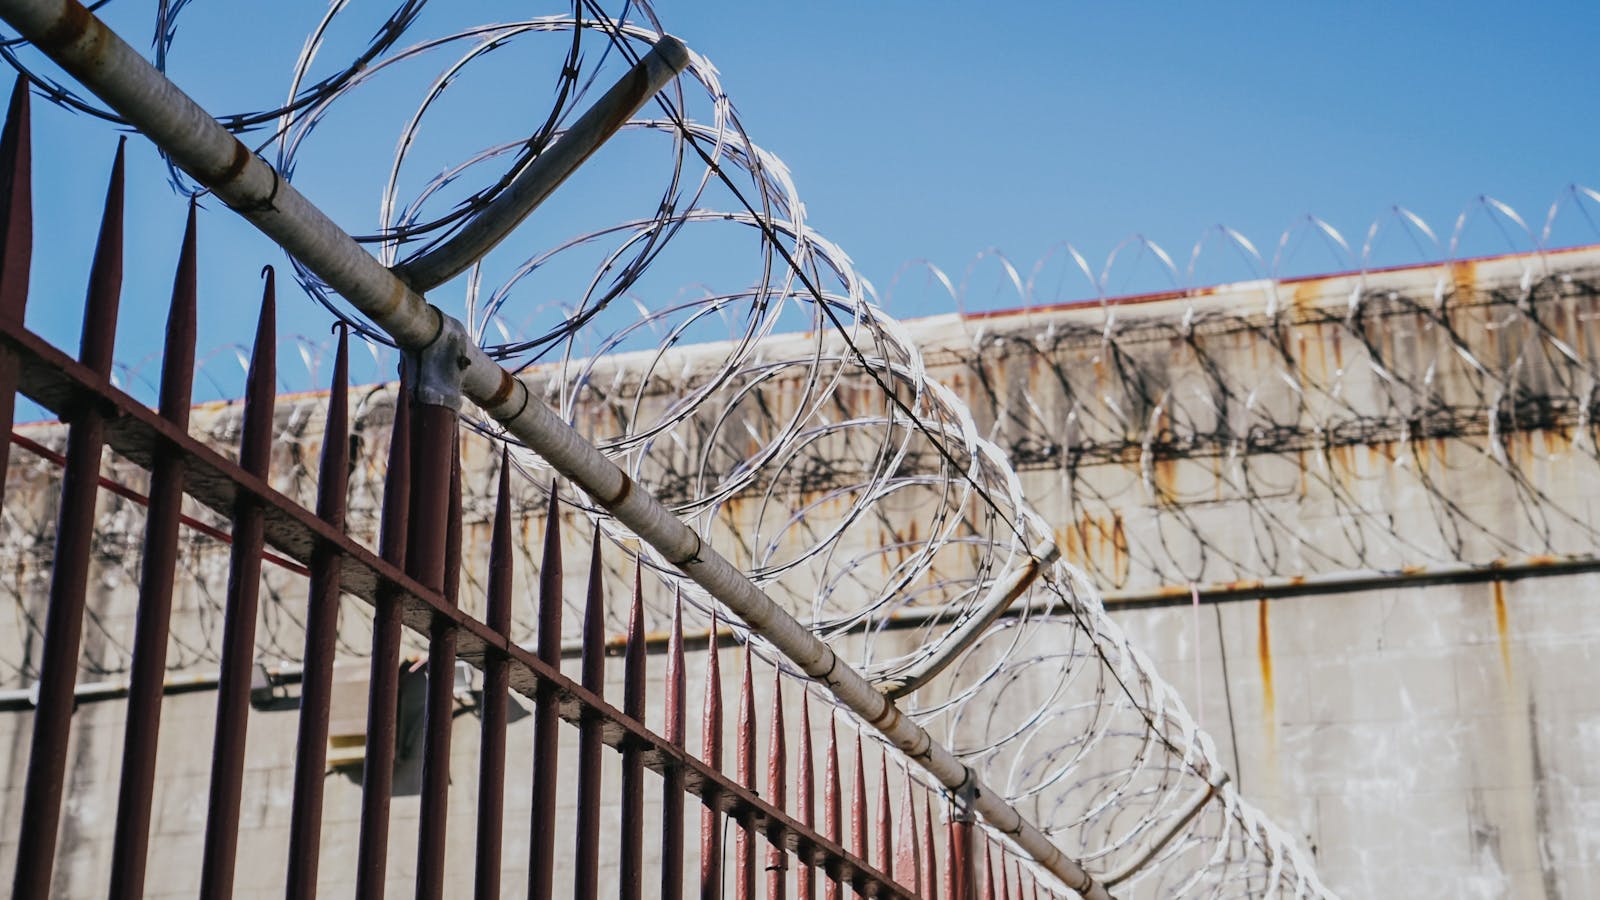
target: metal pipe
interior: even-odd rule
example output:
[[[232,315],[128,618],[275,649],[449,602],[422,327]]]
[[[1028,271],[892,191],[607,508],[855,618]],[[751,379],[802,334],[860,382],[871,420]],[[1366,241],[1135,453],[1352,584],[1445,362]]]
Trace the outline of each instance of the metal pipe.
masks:
[[[892,701],[916,691],[943,670],[1012,606],[1016,601],[1061,554],[1053,540],[1047,539],[1034,548],[1024,565],[994,584],[978,610],[941,643],[942,650],[935,656],[924,660],[910,671],[893,679],[880,682],[879,689]]]
[[[1103,876],[1104,883],[1111,888],[1128,879],[1147,864],[1185,828],[1186,828],[1231,778],[1226,771],[1221,771],[1202,788],[1196,791],[1185,805],[1181,813],[1170,826],[1142,850],[1117,869]]]
[[[393,269],[399,277],[418,292],[425,292],[455,277],[499,243],[630,119],[635,112],[687,67],[690,60],[687,48],[676,38],[666,36],[548,148],[544,150],[450,240]]]
[[[581,487],[622,523],[724,605],[949,790],[971,798],[972,808],[1065,885],[1094,900],[1110,900],[1103,886],[955,756],[772,599],[591,444],[456,328],[444,328],[444,315],[379,262],[141,56],[75,0],[0,0],[0,16],[169,154],[170,158],[280,245],[392,337],[403,350],[421,351],[443,335],[461,370],[463,393],[570,481]]]

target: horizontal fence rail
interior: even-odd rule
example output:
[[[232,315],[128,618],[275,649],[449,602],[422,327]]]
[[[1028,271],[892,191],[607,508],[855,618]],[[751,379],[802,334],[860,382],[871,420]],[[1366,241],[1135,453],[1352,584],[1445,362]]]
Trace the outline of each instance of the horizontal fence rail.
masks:
[[[531,701],[535,719],[529,896],[550,896],[554,871],[570,868],[578,896],[597,896],[602,847],[615,847],[623,897],[682,896],[687,884],[684,797],[700,802],[697,884],[702,896],[813,896],[938,897],[1055,896],[987,834],[878,744],[840,735],[831,713],[819,787],[809,688],[800,688],[797,725],[786,723],[784,693],[797,689],[745,649],[740,655],[731,774],[725,772],[724,684],[717,640],[706,643],[705,715],[698,753],[687,748],[685,639],[681,615],[673,621],[664,673],[648,671],[641,578],[631,592],[620,709],[605,696],[607,659],[599,534],[595,535],[583,608],[580,679],[561,673],[562,560],[559,491],[551,490],[537,596],[538,646],[530,651],[509,638],[514,563],[509,464],[502,458],[488,566],[486,615],[476,619],[458,604],[461,558],[459,433],[454,410],[404,397],[396,409],[378,554],[344,533],[349,462],[348,336],[340,334],[313,511],[270,487],[275,340],[273,276],[266,271],[237,461],[226,458],[187,433],[197,314],[197,223],[191,206],[170,302],[159,409],[151,410],[111,384],[109,366],[120,286],[122,155],[117,153],[85,312],[83,352],[75,359],[22,325],[30,233],[28,93],[18,81],[0,149],[0,397],[25,396],[70,423],[55,565],[13,897],[51,896],[85,606],[88,530],[93,521],[103,446],[150,472],[143,560],[109,887],[111,897],[143,897],[163,876],[147,867],[179,529],[187,496],[231,521],[229,579],[199,892],[206,897],[231,897],[242,844],[243,769],[250,727],[257,589],[269,545],[288,570],[303,576],[308,600],[284,886],[287,897],[315,897],[318,881],[338,600],[348,594],[373,606],[375,625],[356,893],[367,898],[385,895],[401,629],[428,638],[422,788],[415,893],[435,897],[455,893],[444,867],[457,659],[482,673],[481,728],[472,884],[476,897],[501,897],[505,839],[506,738],[512,691]],[[554,797],[568,780],[577,783],[577,820],[570,833],[556,826]],[[661,792],[659,835],[645,835],[646,769]],[[620,771],[622,800],[614,819],[602,806],[602,772]],[[563,721],[580,735],[576,759],[562,758],[554,734]],[[772,707],[764,732],[754,685],[770,676]],[[645,723],[652,688],[666,701],[661,729]],[[656,842],[663,848],[654,878],[647,878],[643,850]]]

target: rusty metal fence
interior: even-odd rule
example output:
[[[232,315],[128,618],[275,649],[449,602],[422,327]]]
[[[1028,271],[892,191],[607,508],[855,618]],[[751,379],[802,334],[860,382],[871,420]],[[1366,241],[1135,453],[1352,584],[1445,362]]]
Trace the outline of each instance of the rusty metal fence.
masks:
[[[664,672],[648,672],[640,580],[635,578],[620,708],[605,697],[604,605],[598,533],[588,566],[580,679],[561,674],[562,560],[557,494],[552,490],[539,577],[537,647],[530,651],[510,640],[514,556],[508,470],[503,462],[489,561],[486,616],[477,619],[458,606],[461,545],[459,430],[453,408],[410,401],[396,404],[377,553],[346,535],[348,358],[342,334],[330,389],[315,511],[290,500],[269,486],[275,377],[274,282],[267,268],[236,462],[188,434],[196,332],[196,215],[190,211],[171,297],[158,409],[152,411],[113,385],[110,376],[121,285],[124,167],[119,146],[89,280],[81,349],[75,358],[24,327],[32,241],[28,83],[20,78],[13,90],[0,149],[0,415],[9,423],[20,395],[69,422],[55,551],[13,889],[18,899],[50,897],[65,791],[95,510],[105,448],[151,472],[109,886],[112,898],[140,898],[159,876],[146,868],[182,503],[187,495],[231,521],[231,550],[200,887],[202,897],[231,897],[241,842],[241,811],[262,561],[273,552],[307,571],[306,638],[284,894],[311,898],[317,890],[338,603],[345,594],[372,604],[374,623],[356,885],[360,898],[385,892],[402,635],[407,628],[427,638],[428,658],[416,896],[446,894],[445,852],[456,660],[481,670],[483,689],[473,885],[478,898],[519,892],[502,883],[507,767],[532,766],[532,819],[511,825],[530,834],[528,897],[550,897],[557,869],[569,868],[576,896],[598,895],[602,846],[619,861],[620,896],[757,896],[826,896],[1021,897],[1055,895],[970,820],[906,772],[897,773],[901,797],[891,799],[890,768],[905,765],[885,750],[872,763],[858,736],[852,762],[830,727],[819,787],[808,689],[799,689],[798,723],[789,724],[778,672],[761,765],[754,687],[760,663],[746,650],[738,690],[734,772],[724,772],[723,683],[716,640],[710,641],[699,752],[688,749],[683,628],[675,619]],[[534,753],[529,761],[506,758],[511,690],[533,703]],[[558,846],[556,791],[575,779],[577,802],[569,849]],[[660,834],[646,836],[646,768],[659,780]],[[601,774],[620,770],[620,813],[608,821]],[[685,797],[699,803],[699,851],[687,846]],[[579,731],[577,759],[561,759],[557,738],[563,722]],[[659,866],[645,866],[648,841],[660,842]],[[659,729],[646,724],[646,708],[665,709]],[[880,768],[877,791],[868,791],[866,771]],[[5,473],[10,441],[0,443],[0,473]]]

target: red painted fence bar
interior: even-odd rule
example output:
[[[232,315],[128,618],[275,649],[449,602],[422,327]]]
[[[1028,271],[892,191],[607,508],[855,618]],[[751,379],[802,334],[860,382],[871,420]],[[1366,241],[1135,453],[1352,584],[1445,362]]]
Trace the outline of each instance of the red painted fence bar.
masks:
[[[682,897],[687,876],[697,880],[701,897],[776,898],[814,898],[819,876],[827,897],[933,897],[946,878],[964,899],[973,859],[964,848],[986,845],[967,822],[948,819],[950,853],[936,853],[931,793],[879,747],[870,790],[868,749],[857,732],[852,772],[841,768],[837,715],[828,710],[824,784],[816,796],[810,698],[748,647],[743,655],[734,738],[735,772],[724,772],[723,686],[716,639],[708,644],[699,753],[686,748],[688,674],[679,597],[662,677],[652,682],[646,657],[645,592],[638,569],[629,602],[620,709],[607,702],[603,535],[595,530],[587,562],[580,678],[561,673],[563,578],[560,485],[550,485],[535,603],[536,648],[512,642],[516,518],[509,461],[502,453],[483,607],[459,597],[463,560],[461,431],[454,408],[419,403],[405,384],[397,392],[376,554],[344,532],[350,467],[347,335],[340,334],[313,511],[271,488],[276,303],[268,270],[248,380],[239,461],[231,461],[187,433],[197,318],[196,212],[191,208],[171,300],[159,410],[150,410],[109,382],[120,274],[122,158],[119,150],[91,279],[81,359],[74,359],[27,329],[21,319],[31,236],[27,94],[14,92],[0,150],[0,403],[25,396],[71,423],[37,710],[13,896],[43,900],[59,888],[53,865],[65,780],[102,446],[152,472],[109,893],[132,899],[161,891],[169,874],[147,866],[160,715],[183,501],[190,499],[226,517],[230,570],[203,852],[199,860],[202,897],[232,897],[240,856],[260,852],[242,824],[251,720],[261,568],[269,548],[302,569],[279,568],[281,578],[303,578],[305,638],[287,851],[276,865],[288,898],[315,898],[321,870],[351,864],[357,897],[383,898],[390,876],[390,846],[402,640],[407,629],[428,642],[414,894],[431,899],[464,893],[462,874],[446,868],[451,787],[476,795],[472,888],[478,898],[502,897],[511,690],[533,701],[531,758],[531,818],[510,827],[529,830],[528,895],[549,898],[559,883],[584,899],[609,894],[610,871],[620,897]],[[340,617],[345,597],[370,605],[373,629],[359,823],[324,820],[324,791]],[[481,738],[473,785],[451,784],[451,736],[461,698],[456,661],[481,670]],[[350,860],[321,853],[331,829],[360,828]],[[647,865],[646,804],[661,811],[660,857]],[[685,847],[686,797],[700,804],[698,854]],[[785,704],[798,699],[800,712],[793,774]],[[771,716],[760,716],[755,686],[771,676]],[[558,821],[558,793],[576,795],[574,822]],[[579,751],[563,759],[559,735],[575,726]],[[1000,897],[1024,883],[992,873]],[[665,710],[659,732],[645,721],[653,705]]]
[[[503,842],[505,758],[509,707],[508,690],[510,670],[509,660],[502,654],[491,652],[485,658],[483,666],[483,694],[481,703],[480,772],[475,883],[475,897],[479,900],[498,900],[501,896],[501,866]],[[489,561],[486,621],[496,634],[508,642],[511,626],[514,565],[509,457],[502,451]]]
[[[364,752],[362,807],[359,836],[356,885],[356,896],[362,900],[380,900],[384,895],[393,768],[396,741],[400,643],[402,638],[402,592],[387,584],[375,591],[366,734]],[[383,561],[398,572],[405,564],[410,500],[411,446],[410,409],[403,380],[396,398],[381,511],[380,546]]]
[[[22,828],[19,836],[13,894],[14,900],[44,900],[49,895],[60,816],[82,630],[98,480],[106,427],[106,411],[94,402],[82,402],[60,412],[70,421],[40,670],[39,689],[25,785]],[[92,375],[106,379],[110,374],[122,272],[124,152],[119,142],[90,273],[79,361]]]
[[[110,896],[115,900],[138,900],[143,897],[163,686],[165,677],[185,467],[179,454],[158,454],[152,471],[139,595],[111,873]],[[187,430],[191,402],[196,334],[197,253],[196,208],[191,202],[168,316],[159,403],[159,415],[178,429]]]
[[[297,743],[286,894],[292,900],[313,898],[316,893],[332,683],[338,622],[340,558],[335,548],[320,544],[313,553],[302,678],[300,719]],[[337,348],[318,477],[317,516],[337,528],[344,527],[348,488],[349,449],[348,434],[348,332],[341,329]]]

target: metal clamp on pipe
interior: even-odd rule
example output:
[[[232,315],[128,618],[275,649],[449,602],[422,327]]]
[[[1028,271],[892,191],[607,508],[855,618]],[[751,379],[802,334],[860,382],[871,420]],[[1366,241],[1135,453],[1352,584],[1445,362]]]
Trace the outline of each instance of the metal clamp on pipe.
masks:
[[[419,350],[402,350],[403,382],[412,386],[414,396],[419,404],[446,407],[459,411],[464,397],[462,388],[466,372],[472,362],[471,351],[476,348],[461,322],[429,305],[439,316],[440,326],[433,340]]]

